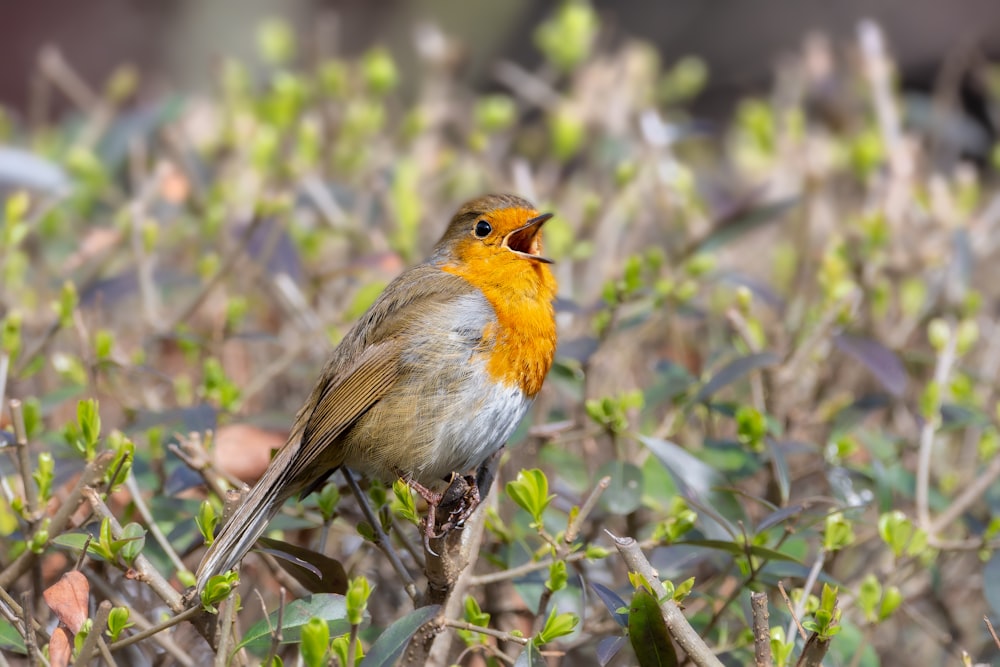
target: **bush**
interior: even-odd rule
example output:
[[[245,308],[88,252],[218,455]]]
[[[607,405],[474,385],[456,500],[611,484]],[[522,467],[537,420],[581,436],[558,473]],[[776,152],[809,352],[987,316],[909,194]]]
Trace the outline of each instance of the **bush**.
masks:
[[[996,504],[1000,469],[993,305],[1000,291],[988,276],[997,256],[997,200],[990,171],[951,158],[935,127],[905,124],[890,66],[867,31],[859,55],[818,74],[804,57],[788,60],[773,94],[744,101],[728,125],[708,131],[686,109],[711,76],[697,58],[661,65],[650,46],[632,41],[611,53],[592,53],[598,21],[584,3],[561,8],[535,35],[548,62],[539,72],[500,68],[507,93],[482,95],[463,87],[440,52],[427,49],[421,75],[404,83],[388,50],[297,66],[295,35],[278,22],[261,28],[261,63],[222,62],[215,94],[128,105],[136,73],[120,72],[78,117],[53,126],[31,126],[9,113],[2,118],[5,201],[0,243],[0,395],[11,399],[4,440],[15,464],[3,470],[0,645],[15,653],[42,650],[53,665],[129,649],[131,662],[167,652],[177,664],[207,664],[214,651],[235,652],[235,663],[289,661],[298,649],[305,664],[394,664],[447,664],[473,654],[531,665],[560,654],[567,665],[668,663],[675,643],[701,664],[767,664],[894,665],[929,663],[958,649],[989,657],[997,648],[979,620],[999,603]],[[204,542],[225,513],[226,490],[261,473],[334,343],[402,267],[425,256],[460,200],[495,190],[520,192],[558,215],[544,229],[560,286],[558,360],[529,419],[512,440],[496,489],[464,530],[449,534],[438,553],[419,548],[418,509],[406,486],[366,485],[367,518],[335,477],[319,492],[288,506],[239,573],[215,579],[199,601],[183,598]]]

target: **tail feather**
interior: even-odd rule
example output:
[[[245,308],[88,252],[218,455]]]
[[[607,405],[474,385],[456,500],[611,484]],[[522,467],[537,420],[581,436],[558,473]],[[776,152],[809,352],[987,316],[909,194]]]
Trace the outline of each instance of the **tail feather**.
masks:
[[[265,531],[269,523],[280,508],[280,502],[276,502],[271,493],[260,499],[254,497],[257,486],[233,514],[216,537],[201,561],[196,575],[197,581],[197,589],[200,593],[212,577],[223,573],[235,567],[249,551],[257,540]]]

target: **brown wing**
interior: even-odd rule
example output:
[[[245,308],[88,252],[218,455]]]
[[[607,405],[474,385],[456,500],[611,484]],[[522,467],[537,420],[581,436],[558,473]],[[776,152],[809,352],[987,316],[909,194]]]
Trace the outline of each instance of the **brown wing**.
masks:
[[[299,450],[282,474],[290,484],[293,493],[305,487],[320,475],[341,465],[344,454],[334,442],[388,391],[399,377],[400,342],[395,338],[365,348],[355,362],[324,385],[320,384],[307,404],[312,407],[307,414],[301,414],[293,432],[302,429]]]
[[[399,380],[404,365],[399,361],[406,351],[403,333],[421,315],[473,290],[472,286],[464,280],[428,265],[420,265],[396,280],[405,282],[405,287],[390,285],[339,346],[324,370],[319,383],[298,415],[289,440],[299,445],[298,450],[287,462],[287,470],[281,474],[292,494],[302,491],[343,463],[345,453],[337,440]],[[412,345],[416,336],[407,339]]]
[[[204,557],[197,573],[198,589],[202,590],[210,578],[235,566],[264,531],[284,500],[311,486],[343,463],[345,453],[338,440],[359,418],[385,395],[399,378],[403,348],[401,333],[421,310],[473,290],[464,280],[423,264],[396,280],[406,280],[406,288],[391,285],[335,350],[311,395],[299,412],[287,443],[277,454],[261,478],[224,526]]]

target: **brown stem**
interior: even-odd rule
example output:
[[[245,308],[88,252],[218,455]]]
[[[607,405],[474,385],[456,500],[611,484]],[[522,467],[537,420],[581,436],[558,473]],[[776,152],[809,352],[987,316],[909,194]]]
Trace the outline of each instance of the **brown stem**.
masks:
[[[660,609],[669,632],[678,645],[686,652],[691,661],[700,667],[722,667],[722,663],[689,623],[674,600],[670,597],[660,581],[658,573],[651,565],[643,553],[638,542],[630,537],[619,538],[609,532],[619,553],[622,557],[630,571],[640,574],[653,586],[656,597],[661,600]]]
[[[398,554],[392,546],[388,536],[382,529],[381,523],[370,506],[364,493],[360,488],[352,473],[345,468],[341,468],[341,472],[355,496],[366,519],[372,527],[376,537],[376,546],[385,554],[393,568],[403,581],[405,590],[412,600],[416,603],[418,596],[416,585],[412,577],[400,559]]]
[[[29,446],[24,419],[22,403],[17,399],[10,399],[9,407],[15,439],[19,470],[25,495],[27,514],[32,522],[37,521],[39,506],[38,490],[31,473],[32,469],[30,458]]]
[[[76,659],[76,664],[83,665],[88,664],[92,655],[98,644],[99,640],[107,627],[108,619],[113,605],[109,601],[105,600],[100,603],[90,630],[82,646]]]
[[[134,559],[135,578],[148,584],[153,591],[163,600],[174,613],[181,613],[185,608],[181,594],[169,584],[166,580],[152,565],[144,555],[140,554]],[[122,527],[95,489],[86,486],[82,493],[90,504],[94,512],[98,517],[109,521],[114,539],[121,539],[122,533]]]
[[[54,536],[62,533],[72,515],[77,509],[81,501],[84,488],[97,484],[103,478],[115,455],[110,451],[106,451],[95,457],[85,468],[76,485],[49,522],[48,529],[49,535]],[[0,588],[8,588],[29,570],[37,561],[40,555],[27,548],[22,554],[0,573]]]
[[[460,574],[440,615],[446,621],[461,616],[464,602],[465,592],[470,587],[472,579],[471,573],[479,556],[485,532],[487,510],[491,507],[495,507],[498,501],[498,494],[492,494],[486,499],[487,506],[479,508],[470,518],[462,532],[466,535],[467,539],[464,545],[468,565]],[[424,667],[442,667],[453,663],[448,659],[454,633],[439,633],[434,638],[425,660]]]
[[[815,632],[809,638],[805,645],[798,661],[795,667],[821,667],[822,661],[830,646],[830,639],[821,640]]]
[[[770,641],[768,598],[767,594],[763,592],[752,592],[751,597],[755,663],[756,667],[772,667],[773,663]]]

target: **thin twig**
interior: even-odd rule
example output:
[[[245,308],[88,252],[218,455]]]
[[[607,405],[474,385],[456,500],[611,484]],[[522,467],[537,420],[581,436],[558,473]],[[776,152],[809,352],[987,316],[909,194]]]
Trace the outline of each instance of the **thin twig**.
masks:
[[[16,449],[18,456],[19,470],[24,490],[28,515],[34,521],[38,516],[38,490],[32,475],[32,469],[30,458],[29,446],[24,419],[23,408],[21,401],[17,399],[10,399],[9,407],[15,439]]]
[[[540,570],[547,569],[557,559],[548,558],[543,560],[526,563],[520,566],[500,571],[471,577],[470,585],[474,587],[515,579]],[[577,551],[563,558],[567,564],[586,559],[587,555],[586,551]]]
[[[70,518],[76,511],[80,504],[84,488],[96,484],[103,478],[115,456],[114,452],[106,451],[98,455],[87,465],[74,488],[50,520],[48,527],[49,534],[53,536],[61,534]],[[28,548],[4,570],[0,574],[0,588],[8,588],[32,567],[40,555],[34,551]]]
[[[268,654],[263,664],[268,666],[272,665],[277,654],[278,649],[282,641],[283,618],[286,592],[282,586],[279,595],[279,605],[277,613],[277,628],[271,628],[271,639]],[[259,591],[259,589],[255,589],[263,610],[265,619],[269,619],[269,615],[263,597]]]
[[[204,613],[200,606],[196,605],[185,610],[176,615],[169,618],[164,621],[132,635],[111,644],[108,648],[113,652],[121,649],[153,636],[173,626],[196,617],[200,614]]]
[[[597,484],[581,507],[579,511],[568,524],[564,539],[565,545],[572,545],[576,540],[581,526],[596,506],[601,496],[610,485],[611,477],[607,475],[598,481]]]
[[[113,588],[101,578],[96,577],[91,580],[91,585],[116,606],[130,609],[129,620],[135,624],[139,632],[145,631],[157,626],[134,608],[134,605],[124,599],[119,595],[119,591]],[[162,632],[160,627],[150,639],[160,645],[174,660],[177,664],[183,667],[195,667],[188,651],[177,644],[170,635]],[[175,623],[171,618],[171,624]],[[108,652],[110,656],[110,647]]]
[[[22,594],[21,603],[23,629],[22,634],[24,641],[29,665],[37,665],[39,656],[34,634],[32,630],[35,621],[31,612],[32,606],[31,591],[27,591]]]
[[[415,581],[400,559],[398,554],[392,546],[388,536],[381,527],[381,523],[370,506],[367,498],[357,483],[352,473],[346,468],[341,468],[341,472],[355,496],[366,519],[372,527],[376,537],[376,546],[385,554],[393,568],[403,581],[404,589],[413,601],[417,600],[419,596]]]
[[[804,641],[809,636],[801,624],[798,616],[795,611],[795,607],[792,603],[784,588],[783,581],[778,581],[778,588],[787,607],[792,617],[793,622],[798,629],[800,636]],[[785,635],[790,639],[793,633],[789,632]]]
[[[9,370],[10,359],[8,353],[0,351],[0,406],[5,405],[5,393]]]
[[[6,590],[0,587],[0,609],[9,622],[16,627],[23,616],[23,612],[21,607],[16,601]],[[43,643],[47,643],[50,637],[38,621],[35,619],[32,626],[35,633],[39,635]],[[13,616],[8,615],[13,613]]]
[[[394,515],[392,517],[392,525],[394,533],[404,548],[414,560],[415,564],[421,569],[426,568],[426,561],[423,552],[422,547],[418,547],[408,535],[406,530],[404,530],[405,525]]]
[[[236,609],[238,605],[237,601],[238,591],[234,587],[229,595],[224,601],[219,612],[219,621],[217,625],[217,647],[214,663],[216,667],[226,667],[229,663],[228,655],[230,643],[232,639]]]
[[[963,491],[953,500],[951,504],[934,519],[928,531],[928,536],[933,539],[943,530],[954,522],[973,504],[980,499],[1000,476],[1000,457],[994,457],[988,464],[986,469],[978,477],[965,487]]]
[[[114,659],[106,642],[104,637],[100,637],[98,640],[98,649],[107,667],[117,667],[117,663]]]
[[[443,622],[446,626],[461,630],[466,630],[493,637],[505,641],[516,643],[522,646],[526,645],[530,641],[530,637],[517,635],[487,627],[474,625],[465,621],[454,620],[446,618]]]
[[[676,603],[667,592],[660,581],[659,576],[644,555],[638,542],[629,537],[620,538],[606,531],[613,540],[617,549],[630,571],[640,574],[654,587],[654,594],[660,601],[660,608],[670,634],[693,662],[700,667],[722,667],[722,663],[715,655],[690,624]]]
[[[129,491],[134,505],[145,522],[147,527],[154,539],[164,551],[178,572],[188,571],[183,562],[159,527],[143,497],[133,473],[130,469],[125,482],[126,487]]]
[[[926,531],[930,532],[931,523],[929,505],[929,482],[932,453],[939,420],[938,412],[940,408],[941,393],[945,390],[951,370],[956,358],[957,334],[953,329],[937,357],[933,381],[939,389],[936,402],[930,409],[930,414],[925,415],[925,420],[920,432],[915,495],[915,501],[919,526]]]
[[[108,619],[113,605],[109,601],[103,600],[98,607],[97,613],[93,620],[91,628],[83,644],[80,649],[75,664],[84,665],[88,664],[92,655],[98,644],[99,640],[107,627]]]
[[[798,624],[800,618],[803,616],[808,599],[817,580],[820,572],[825,561],[826,551],[820,550],[803,586],[803,593],[794,609],[790,608],[792,619],[786,631],[786,637],[791,637],[793,633],[793,629],[792,622]]]
[[[144,555],[140,553],[136,557],[133,564],[136,573],[135,579],[147,583],[150,587],[168,606],[175,614],[184,611],[184,603],[181,594],[169,584],[165,578],[156,570]],[[122,527],[95,489],[86,486],[83,491],[84,496],[90,504],[94,512],[100,519],[109,521],[113,537],[121,540],[122,532]]]
[[[998,649],[1000,649],[1000,638],[997,634],[988,616],[984,615],[983,619],[987,627],[989,632],[995,643]]]
[[[359,625],[357,624],[352,624],[351,627],[348,642],[348,649],[346,665],[354,665],[356,660],[356,646],[357,648]]]
[[[755,663],[756,667],[772,667],[773,663],[770,641],[768,598],[767,594],[763,592],[751,592],[751,601],[753,632]]]

